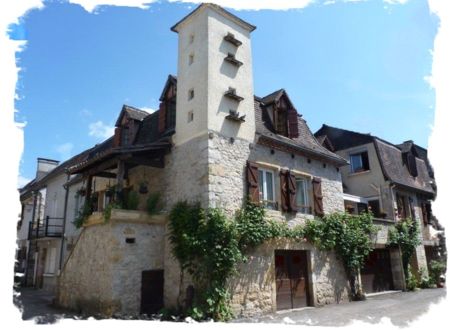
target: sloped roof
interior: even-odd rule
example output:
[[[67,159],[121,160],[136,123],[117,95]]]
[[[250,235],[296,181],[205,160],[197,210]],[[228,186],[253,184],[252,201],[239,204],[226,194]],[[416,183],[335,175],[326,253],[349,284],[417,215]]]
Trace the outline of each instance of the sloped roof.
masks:
[[[122,119],[125,114],[127,114],[130,118],[134,120],[141,121],[146,117],[150,114],[149,113],[140,109],[127,105],[123,105],[123,106],[115,125],[119,126]]]
[[[390,180],[394,183],[430,194],[435,194],[433,187],[434,183],[433,178],[429,172],[429,168],[427,165],[428,159],[426,156],[426,148],[419,151],[422,156],[416,157],[418,176],[414,178],[410,173],[407,166],[403,161],[402,152],[409,152],[413,146],[409,140],[400,145],[395,145],[378,137],[368,134],[364,134],[352,131],[324,125],[314,134],[317,136],[327,136],[335,148],[335,150],[344,150],[353,147],[366,144],[373,143],[378,157],[383,174],[386,180]]]
[[[347,164],[346,160],[332,152],[328,150],[319,143],[310,130],[305,120],[299,115],[297,115],[299,135],[297,138],[293,139],[277,134],[276,134],[269,116],[262,100],[266,98],[272,99],[274,93],[267,96],[269,97],[261,98],[255,97],[255,115],[256,133],[270,139],[301,150],[306,153],[341,165]]]

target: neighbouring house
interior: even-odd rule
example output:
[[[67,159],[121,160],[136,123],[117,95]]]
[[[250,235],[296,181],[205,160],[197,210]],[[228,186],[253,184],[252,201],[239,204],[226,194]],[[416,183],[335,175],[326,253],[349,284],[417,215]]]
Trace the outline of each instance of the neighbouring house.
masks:
[[[65,171],[70,164],[77,163],[85,156],[84,152],[60,164],[54,160],[42,158],[38,158],[36,178],[19,190],[22,207],[22,211],[17,230],[18,242],[17,265],[16,271],[24,274],[21,285],[45,289],[52,292],[56,292],[56,279],[66,253],[67,241],[73,241],[75,233],[71,218],[66,218],[67,206],[71,207],[71,203],[67,203],[67,194],[66,183],[70,177]]]
[[[60,305],[89,312],[134,314],[157,312],[162,306],[173,307],[186,296],[187,279],[180,288],[180,270],[177,260],[173,257],[168,239],[168,212],[177,201],[183,200],[200,202],[203,207],[222,207],[229,216],[242,206],[247,197],[264,204],[270,217],[295,225],[319,215],[344,210],[342,183],[339,168],[347,164],[346,160],[325,148],[317,141],[285,91],[281,89],[264,97],[255,97],[253,88],[251,32],[256,28],[215,4],[202,4],[171,28],[178,34],[178,72],[176,77],[169,75],[161,93],[159,110],[151,114],[125,105],[118,116],[114,135],[91,151],[86,158],[68,168],[70,174],[77,177],[94,212],[88,217],[61,270],[56,300]],[[248,315],[306,306],[316,306],[348,300],[349,285],[343,266],[333,253],[319,251],[307,242],[286,241],[265,244],[254,251],[253,258],[240,268],[240,275],[231,281],[232,305],[235,315]],[[158,195],[162,211],[156,215],[146,212],[147,202]]]
[[[324,125],[315,133],[316,138],[328,149],[346,159],[350,163],[341,167],[345,208],[348,213],[357,213],[370,209],[375,217],[375,222],[383,226],[383,230],[378,233],[376,248],[369,256],[365,266],[361,271],[363,289],[367,292],[382,291],[401,287],[399,272],[399,262],[397,249],[387,247],[387,229],[401,219],[411,218],[419,222],[421,244],[416,249],[412,264],[413,272],[417,275],[421,268],[427,275],[427,265],[432,259],[437,257],[437,249],[439,245],[438,233],[439,225],[431,210],[431,201],[436,197],[436,186],[433,170],[427,157],[427,150],[409,141],[396,145],[369,134],[364,134]]]

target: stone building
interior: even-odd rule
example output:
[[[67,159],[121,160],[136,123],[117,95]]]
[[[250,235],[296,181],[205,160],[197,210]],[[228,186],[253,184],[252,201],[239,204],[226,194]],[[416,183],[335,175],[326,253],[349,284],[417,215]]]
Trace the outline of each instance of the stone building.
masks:
[[[427,266],[434,257],[439,241],[437,234],[438,224],[431,211],[431,202],[436,196],[436,186],[433,170],[427,157],[427,150],[409,141],[396,145],[374,136],[323,125],[315,134],[318,140],[326,147],[347,160],[350,163],[341,167],[342,179],[344,187],[344,200],[346,211],[350,213],[357,213],[370,208],[375,217],[375,223],[383,226],[383,230],[379,232],[375,250],[369,256],[365,266],[361,271],[363,289],[367,292],[380,291],[402,288],[402,277],[400,263],[396,249],[386,247],[387,239],[387,229],[401,219],[412,218],[419,223],[421,243],[416,249],[412,264],[415,275],[421,268],[427,275]]]
[[[270,217],[292,225],[299,224],[318,215],[344,210],[340,167],[347,163],[344,159],[320,145],[291,101],[286,91],[282,89],[263,97],[255,97],[253,89],[251,34],[255,27],[216,5],[204,3],[171,28],[178,36],[178,76],[169,76],[162,91],[159,110],[150,114],[125,105],[117,118],[115,135],[92,150],[86,158],[68,168],[70,173],[82,178],[86,197],[95,201],[94,212],[87,220],[61,271],[57,299],[60,305],[92,312],[113,313],[118,312],[131,314],[156,311],[163,306],[176,306],[179,295],[185,296],[186,287],[180,287],[180,271],[167,239],[167,211],[179,200],[198,201],[204,207],[222,207],[230,216],[242,206],[247,197],[264,204]],[[303,306],[316,306],[348,300],[348,283],[342,264],[332,253],[320,252],[308,243],[284,242],[265,244],[253,252],[251,261],[241,266],[240,275],[231,281],[232,305],[236,315],[247,315]],[[112,186],[116,197],[129,204],[134,198],[137,210],[108,209]],[[148,198],[159,194],[163,211],[158,215],[149,215],[145,210]],[[105,222],[105,212],[111,214]]]
[[[182,200],[200,203],[202,207],[220,207],[230,216],[243,205],[247,198],[264,205],[269,217],[293,226],[322,215],[345,210],[341,172],[348,166],[347,156],[333,152],[330,137],[316,139],[284,89],[280,89],[264,97],[256,97],[253,88],[251,33],[257,28],[215,4],[202,4],[170,29],[178,34],[178,71],[176,76],[169,75],[162,89],[159,109],[151,114],[125,104],[118,115],[114,136],[55,168],[59,173],[68,172],[60,186],[65,188],[64,226],[57,290],[57,301],[60,305],[90,313],[123,314],[153,313],[164,307],[173,307],[186,296],[189,279],[180,284],[180,270],[168,240],[168,213],[175,203]],[[279,240],[266,243],[252,251],[248,262],[239,266],[239,275],[229,281],[234,315],[251,315],[306,306],[317,306],[348,301],[349,285],[342,263],[333,253],[319,251],[309,243]],[[91,213],[79,229],[67,224],[74,222],[87,205]],[[160,213],[147,212],[150,201],[157,201]],[[397,286],[403,286],[403,274],[393,273]],[[399,257],[392,251],[391,258]],[[122,208],[116,208],[119,200]]]

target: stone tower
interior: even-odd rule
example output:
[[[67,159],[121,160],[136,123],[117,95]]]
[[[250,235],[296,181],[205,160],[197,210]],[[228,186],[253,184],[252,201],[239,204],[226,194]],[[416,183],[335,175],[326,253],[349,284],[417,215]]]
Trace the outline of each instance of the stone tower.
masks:
[[[175,144],[180,145],[194,138],[210,132],[214,132],[227,138],[253,140],[255,131],[253,79],[250,34],[256,28],[216,5],[207,3],[201,5],[171,28],[178,36],[177,111]]]

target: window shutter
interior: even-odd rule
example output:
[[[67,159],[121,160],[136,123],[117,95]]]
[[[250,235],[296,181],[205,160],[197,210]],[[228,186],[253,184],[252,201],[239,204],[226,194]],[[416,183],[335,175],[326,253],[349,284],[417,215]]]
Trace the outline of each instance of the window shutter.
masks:
[[[428,220],[428,216],[427,212],[426,203],[422,202],[421,205],[422,216],[423,224],[426,225],[427,225],[429,221]]]
[[[159,111],[159,116],[158,127],[159,133],[163,133],[166,129],[166,109],[165,102],[161,102],[160,104]]]
[[[121,138],[121,129],[120,127],[116,127],[115,129],[113,141],[113,147],[117,147],[120,146]]]
[[[289,107],[287,116],[288,118],[288,127],[289,133],[288,131],[289,137],[290,138],[295,138],[299,137],[299,132],[298,123],[297,112],[294,108],[290,108]]]
[[[258,167],[253,163],[248,161],[247,164],[247,179],[248,193],[249,201],[253,203],[259,203],[259,192]]]
[[[288,182],[289,196],[289,205],[290,211],[295,212],[297,212],[296,197],[296,192],[297,194],[296,187],[296,179],[295,177],[291,172],[287,173]]]
[[[315,215],[319,216],[323,216],[324,215],[323,204],[323,200],[321,182],[321,178],[314,177],[312,181],[313,190],[314,204],[314,211]]]
[[[280,170],[280,176],[281,196],[281,207],[282,211],[286,212],[289,211],[289,203],[290,199],[289,192],[289,187],[288,178],[289,172],[285,170]]]

